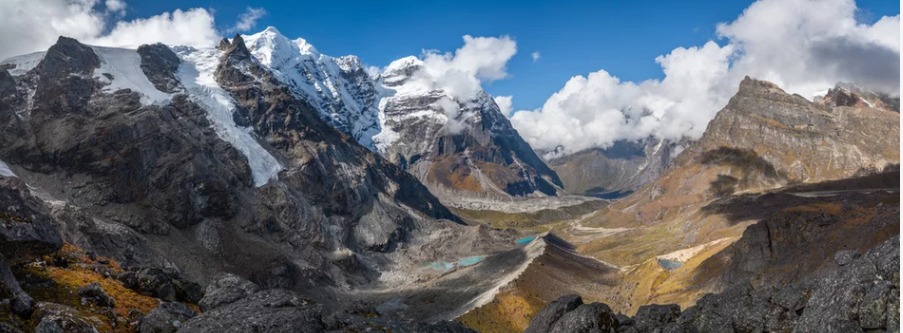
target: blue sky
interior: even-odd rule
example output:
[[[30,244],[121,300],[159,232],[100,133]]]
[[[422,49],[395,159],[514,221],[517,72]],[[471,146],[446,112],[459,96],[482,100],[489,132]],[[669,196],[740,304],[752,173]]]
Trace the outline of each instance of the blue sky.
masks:
[[[638,81],[663,77],[662,71],[654,59],[680,46],[696,46],[715,39],[715,24],[735,20],[752,1],[703,0],[699,1],[579,1],[556,2],[527,0],[514,2],[462,1],[370,1],[354,0],[338,2],[326,1],[252,1],[168,0],[164,1],[129,1],[125,19],[145,17],[179,8],[203,7],[213,10],[219,28],[225,32],[248,6],[264,8],[268,14],[257,21],[256,32],[271,24],[289,37],[303,37],[325,54],[335,55],[356,54],[368,65],[383,66],[400,57],[419,54],[423,48],[450,52],[462,45],[461,35],[486,36],[510,35],[517,40],[518,53],[509,63],[509,78],[485,84],[485,88],[493,95],[514,95],[514,109],[535,109],[571,77],[604,69],[623,80]],[[885,15],[899,15],[899,3],[887,0],[859,0],[859,20],[871,22]],[[542,55],[535,63],[530,54],[535,51]]]

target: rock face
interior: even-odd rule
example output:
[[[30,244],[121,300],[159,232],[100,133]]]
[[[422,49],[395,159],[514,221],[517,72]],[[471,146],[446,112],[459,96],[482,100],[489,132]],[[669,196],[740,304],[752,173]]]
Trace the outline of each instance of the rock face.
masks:
[[[473,99],[457,101],[442,91],[422,92],[408,94],[400,92],[403,84],[419,70],[420,62],[412,57],[397,60],[376,78],[367,73],[356,56],[348,56],[336,58],[321,54],[303,39],[289,40],[272,27],[259,33],[242,37],[247,41],[248,50],[260,66],[269,70],[273,80],[282,83],[291,95],[308,102],[318,116],[332,126],[411,173],[430,188],[431,192],[450,204],[465,198],[509,198],[513,196],[539,196],[556,195],[561,183],[557,177],[519,136],[488,94],[481,92]]]
[[[746,78],[740,85],[738,92],[709,124],[703,136],[677,157],[661,178],[612,207],[611,212],[620,212],[622,207],[635,206],[630,218],[646,222],[669,219],[681,212],[693,211],[688,205],[699,205],[709,200],[742,191],[761,191],[798,183],[811,183],[841,179],[878,172],[899,163],[899,141],[892,133],[899,133],[899,113],[867,107],[830,106],[811,102],[799,96],[789,95],[772,83]],[[610,216],[608,220],[624,220],[625,216]]]
[[[611,321],[611,326],[619,332],[839,332],[895,331],[899,325],[899,260],[900,248],[899,237],[894,237],[844,266],[834,265],[823,273],[798,282],[785,285],[753,287],[747,283],[738,283],[720,293],[706,295],[693,306],[681,311],[677,305],[654,305],[641,307],[635,317]],[[589,327],[589,323],[603,328],[603,319],[611,317],[603,304],[595,305],[597,311],[579,310],[592,305],[584,305],[568,312],[559,319],[555,326],[567,319],[572,322],[587,323],[581,327]],[[539,313],[557,312],[561,302],[556,301]],[[545,325],[546,317],[537,315],[531,325]],[[580,332],[608,332],[608,330],[584,330]]]
[[[604,149],[596,148],[550,159],[547,164],[560,176],[565,189],[571,193],[595,196],[605,198],[616,198],[628,195],[642,186],[655,180],[661,175],[671,162],[689,143],[685,140],[679,141],[661,140],[652,137],[635,142],[625,141],[615,142],[612,146]]]
[[[57,229],[57,225],[50,215],[49,210],[41,201],[30,194],[26,184],[15,175],[4,162],[0,160],[0,283],[9,293],[12,298],[10,304],[12,312],[26,318],[31,315],[34,307],[34,299],[23,290],[11,270],[10,265],[15,265],[38,258],[42,255],[53,253],[62,247],[62,239]]]

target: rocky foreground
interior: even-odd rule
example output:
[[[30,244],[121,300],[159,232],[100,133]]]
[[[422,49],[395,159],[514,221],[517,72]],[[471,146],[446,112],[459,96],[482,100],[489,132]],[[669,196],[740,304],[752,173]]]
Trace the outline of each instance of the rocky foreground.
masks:
[[[627,332],[631,333],[652,332],[672,333],[695,332],[896,332],[899,327],[900,289],[900,238],[895,237],[866,253],[840,252],[835,256],[832,268],[821,274],[796,283],[779,286],[755,286],[749,283],[737,283],[721,293],[705,295],[695,305],[683,310],[676,304],[641,306],[634,317],[614,313],[608,305],[600,303],[585,304],[578,295],[564,296],[554,301],[535,316],[526,332],[530,333],[549,332]]]

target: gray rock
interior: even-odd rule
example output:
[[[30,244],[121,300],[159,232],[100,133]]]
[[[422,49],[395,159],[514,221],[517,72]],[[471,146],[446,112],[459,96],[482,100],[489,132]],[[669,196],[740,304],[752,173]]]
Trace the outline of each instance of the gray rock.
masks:
[[[293,332],[323,332],[326,328],[322,320],[320,307],[309,303],[293,292],[279,289],[272,289],[258,292],[231,303],[218,306],[191,319],[180,328],[178,332],[183,333],[229,333],[252,332],[266,333]]]
[[[175,53],[167,46],[160,43],[148,45],[142,45],[136,50],[141,57],[141,69],[158,90],[169,93],[174,93],[183,89],[176,75],[181,61]]]
[[[410,331],[414,332],[433,333],[476,333],[478,332],[468,328],[459,323],[451,321],[447,321],[443,320],[438,322],[433,323],[423,324],[414,325],[414,328]]]
[[[152,310],[140,320],[138,327],[139,333],[175,333],[186,322],[197,314],[182,303],[164,302],[156,308]]]
[[[11,325],[6,323],[0,322],[0,333],[23,333],[22,331],[15,327]]]
[[[260,287],[252,282],[239,276],[232,274],[223,274],[208,285],[204,297],[200,300],[199,305],[203,311],[207,311],[223,305],[229,304],[246,297],[259,291]]]
[[[90,321],[89,319],[82,316],[75,310],[67,306],[51,303],[46,303],[42,302],[37,304],[34,316],[38,323],[35,329],[35,333],[97,333],[98,331]]]
[[[679,306],[675,304],[661,305],[653,304],[642,306],[639,308],[635,317],[631,319],[633,327],[625,332],[652,332],[676,321],[681,314],[681,310]],[[620,325],[625,325],[626,323],[618,321]]]
[[[156,268],[153,267],[149,268],[139,268],[131,269],[119,276],[119,280],[123,282],[125,286],[145,295],[156,297],[171,302],[179,301],[190,303],[198,303],[203,296],[203,292],[198,284],[181,278],[177,272],[170,269]]]
[[[103,307],[115,307],[115,302],[103,289],[97,281],[77,289],[83,305],[88,303]]]
[[[566,313],[575,309],[584,303],[582,299],[579,295],[567,295],[558,298],[536,314],[525,332],[526,333],[538,333],[549,332],[556,322]]]
[[[550,331],[552,333],[571,333],[575,332],[594,333],[604,333],[615,332],[619,326],[615,315],[607,305],[601,303],[582,304],[575,309],[566,313],[555,323]]]
[[[62,239],[53,220],[44,204],[31,195],[24,182],[17,178],[0,176],[0,283],[12,294],[11,307],[12,312],[27,319],[31,315],[35,301],[23,290],[10,269],[10,265],[16,264],[31,260],[41,255],[53,253],[62,247]]]
[[[846,265],[850,263],[855,259],[859,257],[858,253],[854,251],[838,251],[833,258],[838,265],[842,266]]]

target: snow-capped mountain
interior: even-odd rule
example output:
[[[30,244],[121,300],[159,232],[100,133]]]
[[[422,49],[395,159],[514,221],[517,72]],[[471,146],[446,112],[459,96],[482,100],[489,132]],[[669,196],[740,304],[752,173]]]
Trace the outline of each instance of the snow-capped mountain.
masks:
[[[249,50],[261,65],[271,70],[277,79],[288,86],[292,92],[311,103],[320,114],[321,118],[337,129],[349,135],[362,145],[370,149],[376,150],[372,138],[380,131],[378,118],[379,90],[374,80],[370,78],[358,57],[352,55],[340,57],[333,57],[319,53],[313,46],[300,38],[291,40],[284,36],[275,27],[269,27],[259,33],[243,36]]]
[[[443,284],[443,294],[451,295],[446,302],[417,303],[418,294],[360,293],[362,289],[394,290],[420,284],[415,290],[430,290],[443,273],[425,267],[422,263],[527,251],[515,247],[516,234],[464,225],[412,175],[384,159],[328,123],[324,106],[337,108],[337,115],[348,116],[349,105],[357,102],[348,92],[373,83],[355,59],[322,57],[301,42],[285,43],[267,30],[256,39],[257,51],[290,48],[298,57],[269,57],[266,64],[306,69],[312,81],[303,81],[298,72],[271,70],[246,45],[241,36],[204,49],[143,44],[138,50],[89,46],[63,36],[47,51],[0,61],[0,221],[4,230],[10,230],[4,217],[24,212],[9,196],[25,200],[38,211],[32,218],[44,219],[67,242],[98,255],[113,258],[124,267],[172,271],[183,279],[206,285],[223,273],[237,274],[269,289],[293,290],[310,299],[340,308],[355,306],[355,298],[376,304],[401,299],[413,305],[404,315],[430,322],[472,308],[484,292],[491,292],[510,276],[510,267],[519,267],[531,258],[523,254],[480,276],[478,285]],[[23,314],[31,310],[28,300],[18,292],[16,304]],[[0,260],[0,274],[10,270],[6,261]],[[250,316],[259,312],[242,308],[239,315]],[[176,298],[150,290],[151,297]],[[357,74],[364,84],[349,81]],[[324,331],[315,327],[297,331]],[[376,109],[349,109],[364,112]]]
[[[421,85],[409,84],[409,79],[421,69],[422,61],[415,57],[408,57],[393,61],[375,79],[369,75],[356,56],[332,57],[320,53],[302,38],[292,40],[280,34],[275,28],[270,27],[256,34],[243,36],[250,52],[260,65],[271,70],[277,80],[285,84],[296,95],[310,102],[323,120],[413,174],[449,205],[459,197],[503,199],[519,196],[541,196],[556,195],[561,184],[557,177],[519,136],[488,94],[481,90],[474,98],[459,100],[440,90],[423,89]]]
[[[519,196],[555,196],[561,186],[558,176],[541,160],[511,125],[489,94],[481,90],[471,97],[457,97],[443,90],[426,87],[415,80],[424,63],[416,57],[406,57],[391,63],[380,76],[380,82],[389,92],[380,103],[382,132],[374,138],[381,154],[415,175],[446,203],[456,205],[462,199],[469,201],[476,198],[503,199]]]

